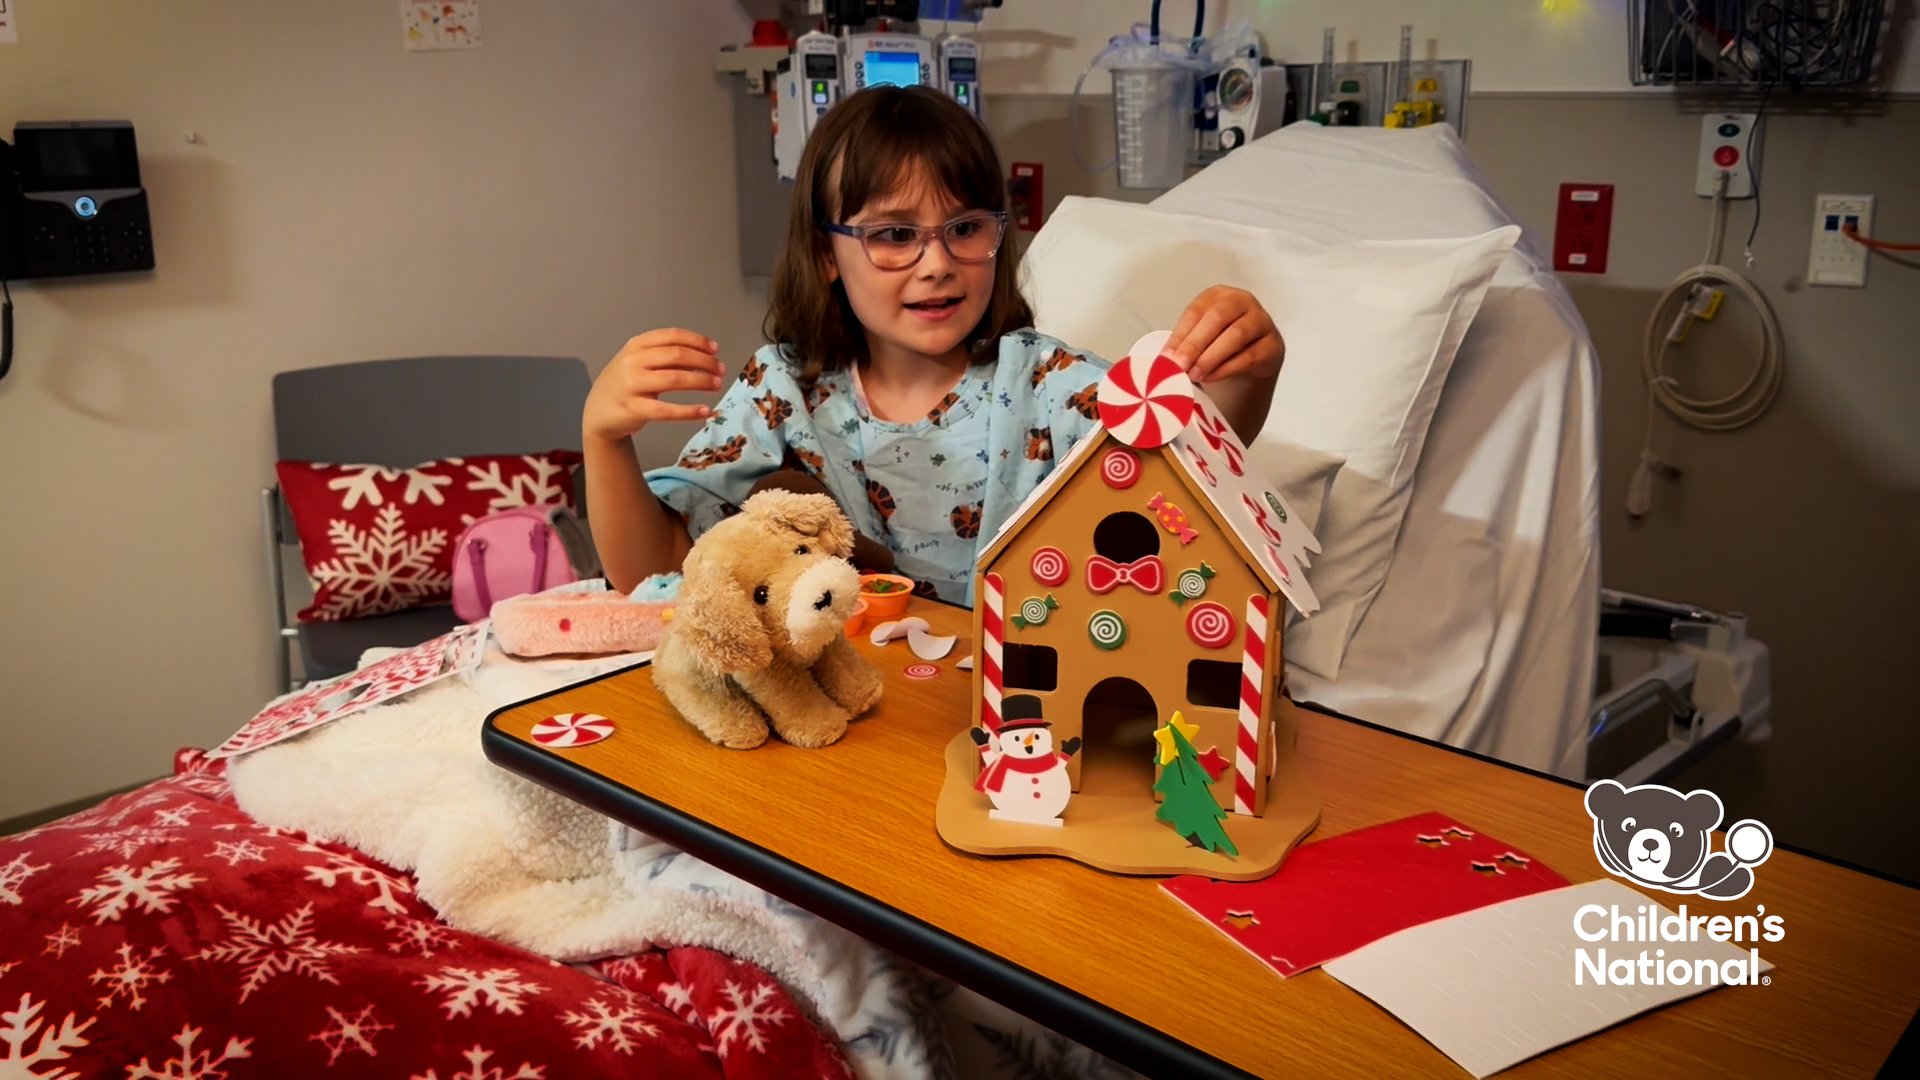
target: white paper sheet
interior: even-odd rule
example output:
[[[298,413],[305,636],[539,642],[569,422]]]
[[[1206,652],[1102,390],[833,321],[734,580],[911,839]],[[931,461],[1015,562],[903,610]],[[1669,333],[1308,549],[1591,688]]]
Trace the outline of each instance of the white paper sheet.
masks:
[[[1660,965],[1707,960],[1720,964],[1750,959],[1749,950],[1765,943],[1724,943],[1702,935],[1701,941],[1585,941],[1576,931],[1576,915],[1585,905],[1597,905],[1608,914],[1583,919],[1588,928],[1606,928],[1614,908],[1632,918],[1643,905],[1659,908],[1654,918],[1677,914],[1638,892],[1608,878],[1513,900],[1418,926],[1382,939],[1323,966],[1328,974],[1379,1004],[1477,1078],[1483,1078],[1649,1010],[1713,989],[1719,983],[1675,985],[1598,985],[1583,971],[1584,985],[1576,984],[1577,954],[1583,948],[1590,959],[1637,961],[1643,949]],[[1766,993],[1764,986],[1739,986],[1729,992]],[[1760,958],[1755,979],[1773,966]]]

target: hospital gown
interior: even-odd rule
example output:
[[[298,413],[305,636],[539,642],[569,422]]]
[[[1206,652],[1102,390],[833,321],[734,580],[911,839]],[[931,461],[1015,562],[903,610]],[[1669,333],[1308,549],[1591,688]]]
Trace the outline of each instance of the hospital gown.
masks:
[[[756,481],[779,469],[799,469],[821,481],[845,510],[856,530],[886,545],[896,556],[897,570],[940,599],[972,606],[972,568],[978,551],[1097,421],[1096,390],[1106,362],[1034,331],[1017,331],[1000,339],[997,363],[972,366],[928,417],[907,424],[878,420],[867,409],[852,370],[829,372],[804,391],[795,377],[799,367],[784,347],[766,346],[757,352],[674,465],[647,472],[650,490],[682,516],[694,538],[736,510]]]

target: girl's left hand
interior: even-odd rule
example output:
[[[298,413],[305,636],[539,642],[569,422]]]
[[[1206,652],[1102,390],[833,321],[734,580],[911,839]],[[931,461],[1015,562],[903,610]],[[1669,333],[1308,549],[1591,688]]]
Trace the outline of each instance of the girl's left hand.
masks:
[[[1285,355],[1285,342],[1269,314],[1249,291],[1219,284],[1207,289],[1192,301],[1175,326],[1164,350],[1185,368],[1196,385],[1242,376],[1271,380],[1279,371]]]

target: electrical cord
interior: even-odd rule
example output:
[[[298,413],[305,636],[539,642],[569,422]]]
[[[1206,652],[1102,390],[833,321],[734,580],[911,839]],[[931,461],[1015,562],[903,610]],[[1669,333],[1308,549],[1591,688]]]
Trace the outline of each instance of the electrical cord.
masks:
[[[1840,231],[1852,241],[1873,250],[1899,252],[1920,251],[1920,243],[1899,243],[1875,239],[1860,235],[1853,225],[1845,225]]]
[[[1649,394],[1646,439],[1628,489],[1626,509],[1635,521],[1650,513],[1652,475],[1678,476],[1680,471],[1653,452],[1656,403],[1681,422],[1698,430],[1717,432],[1736,430],[1754,422],[1772,405],[1783,379],[1783,338],[1778,321],[1763,295],[1745,276],[1719,263],[1727,216],[1726,175],[1722,173],[1715,195],[1707,249],[1703,262],[1677,276],[1656,303],[1647,323],[1641,363]],[[1679,390],[1679,381],[1667,372],[1667,353],[1693,320],[1710,314],[1701,301],[1701,290],[1725,286],[1753,306],[1761,328],[1761,342],[1754,366],[1739,388],[1719,398],[1697,398]],[[1677,299],[1684,305],[1672,318],[1667,317]]]

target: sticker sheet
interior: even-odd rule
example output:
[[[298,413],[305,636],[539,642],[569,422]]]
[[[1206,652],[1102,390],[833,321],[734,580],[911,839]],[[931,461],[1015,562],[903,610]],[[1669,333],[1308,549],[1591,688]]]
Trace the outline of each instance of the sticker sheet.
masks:
[[[1255,882],[1224,882],[1189,876],[1169,879],[1162,888],[1285,978],[1306,971],[1397,931],[1494,903],[1565,886],[1566,879],[1525,853],[1435,811],[1300,846],[1271,877]]]
[[[319,726],[391,700],[451,676],[465,675],[477,668],[484,655],[490,627],[486,621],[459,627],[447,634],[401,652],[356,671],[306,687],[274,701],[226,741],[206,754],[210,758],[232,757],[289,739]]]

